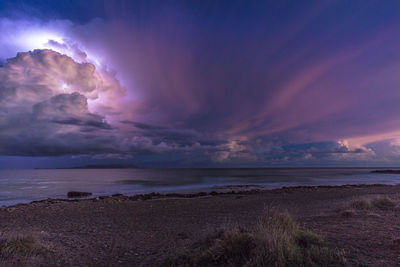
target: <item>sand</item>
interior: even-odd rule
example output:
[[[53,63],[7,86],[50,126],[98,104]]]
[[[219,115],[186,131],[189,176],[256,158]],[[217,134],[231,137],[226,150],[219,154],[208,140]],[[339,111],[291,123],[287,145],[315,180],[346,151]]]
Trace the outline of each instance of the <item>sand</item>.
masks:
[[[351,265],[366,266],[400,266],[400,208],[378,209],[357,212],[348,218],[336,210],[351,199],[362,197],[373,197],[379,195],[398,197],[400,190],[400,186],[368,185],[359,186],[321,187],[303,187],[268,190],[249,190],[235,193],[188,195],[184,197],[177,195],[164,196],[156,194],[144,197],[129,198],[122,195],[118,196],[71,201],[65,200],[48,200],[13,206],[0,209],[0,232],[3,237],[17,235],[31,235],[52,252],[44,258],[37,257],[36,261],[29,261],[34,264],[70,266],[157,266],[168,256],[191,246],[195,242],[215,231],[236,223],[246,225],[252,223],[263,214],[266,208],[274,207],[282,210],[287,209],[302,227],[323,235],[330,247],[344,250],[348,261]]]

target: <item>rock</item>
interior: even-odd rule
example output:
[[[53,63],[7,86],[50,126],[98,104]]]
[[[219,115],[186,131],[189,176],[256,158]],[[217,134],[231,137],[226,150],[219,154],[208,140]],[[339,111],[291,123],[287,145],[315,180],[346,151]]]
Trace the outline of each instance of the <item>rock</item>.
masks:
[[[90,196],[93,194],[89,192],[83,192],[71,191],[69,192],[68,192],[67,196],[70,198],[74,198],[85,197]]]

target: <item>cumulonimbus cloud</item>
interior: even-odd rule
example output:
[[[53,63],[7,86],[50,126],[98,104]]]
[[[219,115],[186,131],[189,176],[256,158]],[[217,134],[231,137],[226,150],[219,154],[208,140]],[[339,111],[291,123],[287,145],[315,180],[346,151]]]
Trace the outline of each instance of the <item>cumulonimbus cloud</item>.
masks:
[[[0,68],[0,154],[6,155],[42,156],[71,154],[80,155],[99,155],[103,154],[130,155],[141,153],[188,152],[206,148],[219,149],[210,145],[213,141],[192,130],[175,130],[167,127],[153,126],[125,120],[109,123],[106,118],[126,118],[118,111],[118,101],[122,101],[124,89],[113,75],[103,70],[98,71],[94,65],[87,62],[79,63],[70,57],[51,50],[46,49],[18,53],[16,57],[8,59],[4,66]]]
[[[124,90],[119,84],[115,88],[102,87],[104,74],[97,73],[95,66],[89,63],[78,63],[68,56],[49,50],[35,50],[31,52],[21,52],[14,58],[8,59],[4,66],[0,68],[0,111],[1,115],[0,126],[0,132],[1,154],[6,155],[33,155],[85,153],[92,154],[93,150],[100,152],[103,147],[105,153],[116,149],[105,143],[96,141],[96,139],[114,139],[108,132],[113,130],[104,117],[108,115],[96,113],[96,103],[91,111],[88,102],[95,101],[105,92],[114,91],[119,93]],[[95,129],[97,135],[92,134]]]
[[[363,54],[378,51],[395,54],[399,43],[397,27],[378,34],[375,28],[356,39],[339,35],[335,25],[316,30],[318,34],[300,35],[309,22],[323,18],[319,13],[308,12],[305,21],[303,14],[279,28],[271,29],[272,35],[266,32],[261,19],[248,22],[253,31],[238,33],[232,25],[234,18],[228,18],[225,26],[211,19],[206,23],[186,9],[176,10],[172,8],[167,17],[158,13],[140,24],[128,19],[95,19],[81,25],[60,20],[42,22],[38,20],[0,20],[0,31],[5,34],[0,39],[0,57],[3,61],[0,70],[0,135],[1,155],[44,155],[89,154],[135,155],[154,153],[174,153],[191,154],[187,158],[199,158],[216,162],[255,162],[259,164],[334,162],[383,159],[387,153],[392,161],[397,154],[384,151],[398,151],[398,96],[397,76],[398,64],[380,56],[372,64],[359,64],[365,60]],[[341,40],[340,46],[332,46],[329,41],[332,35]],[[211,32],[209,23],[219,25]],[[343,23],[351,21],[350,17],[342,17]],[[381,42],[389,38],[394,42]]]

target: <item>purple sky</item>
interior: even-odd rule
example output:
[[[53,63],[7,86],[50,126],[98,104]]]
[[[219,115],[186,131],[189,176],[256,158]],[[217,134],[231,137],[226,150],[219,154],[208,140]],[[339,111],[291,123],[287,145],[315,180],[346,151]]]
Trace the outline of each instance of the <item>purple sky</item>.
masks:
[[[91,163],[132,163],[148,167],[186,167],[367,166],[397,166],[400,159],[400,74],[400,15],[400,4],[394,1],[301,1],[202,1],[189,3],[185,1],[84,1],[5,1],[0,8],[0,167],[60,167]]]

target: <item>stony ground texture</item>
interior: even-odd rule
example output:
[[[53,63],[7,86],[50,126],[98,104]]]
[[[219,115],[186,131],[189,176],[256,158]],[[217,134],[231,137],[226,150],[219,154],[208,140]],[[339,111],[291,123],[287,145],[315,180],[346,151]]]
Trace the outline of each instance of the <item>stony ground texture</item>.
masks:
[[[5,258],[2,262],[17,265],[104,266],[157,266],[168,256],[189,247],[195,242],[215,231],[236,223],[245,225],[254,222],[269,208],[287,209],[301,226],[323,235],[331,248],[344,249],[349,264],[353,266],[400,266],[400,205],[382,209],[356,210],[347,212],[339,211],[347,202],[360,198],[372,198],[378,196],[387,196],[396,200],[400,193],[400,186],[375,186],[314,187],[304,188],[290,188],[267,191],[254,191],[182,197],[178,195],[141,197],[131,198],[119,196],[77,201],[50,200],[0,209],[0,238],[6,239],[15,236],[30,236],[47,249],[46,253],[35,255],[21,256],[17,252],[15,258]]]

